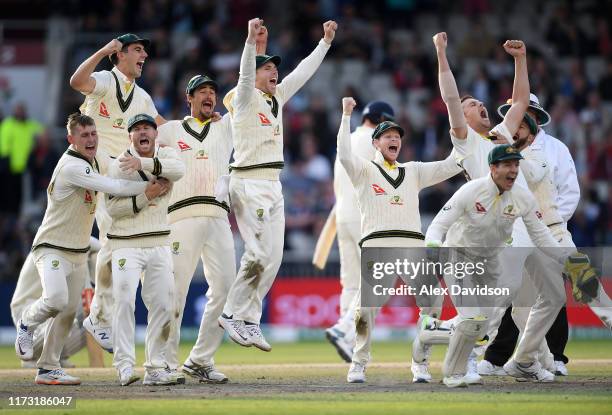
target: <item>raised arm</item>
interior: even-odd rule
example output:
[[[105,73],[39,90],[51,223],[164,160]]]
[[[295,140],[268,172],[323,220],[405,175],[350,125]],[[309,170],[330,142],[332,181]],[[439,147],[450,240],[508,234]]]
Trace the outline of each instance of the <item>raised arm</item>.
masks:
[[[352,112],[357,102],[351,97],[346,97],[342,99],[343,112],[342,119],[337,138],[337,155],[339,160],[353,183],[355,183],[365,168],[367,161],[357,156],[353,153],[351,148],[350,127],[350,120]]]
[[[311,54],[300,62],[296,68],[288,75],[284,79],[278,86],[277,91],[285,102],[289,100],[312,76],[316,71],[322,62],[333,41],[337,27],[337,22],[329,20],[323,24],[324,36]]]
[[[92,74],[99,63],[106,57],[116,52],[120,52],[123,46],[119,40],[113,39],[107,44],[92,55],[81,64],[70,78],[70,86],[77,91],[87,95],[93,92],[96,86],[96,81]]]
[[[248,21],[248,34],[243,51],[240,64],[240,74],[233,98],[232,107],[235,112],[239,112],[247,106],[250,101],[251,97],[254,92],[256,77],[256,40],[257,34],[263,23],[262,19],[255,18]]]
[[[118,196],[132,196],[140,194],[144,192],[148,182],[140,182],[118,179],[103,176],[94,171],[92,167],[81,165],[71,165],[65,167],[67,174],[63,175],[65,179],[70,185],[82,188],[101,192]]]
[[[515,65],[515,73],[512,96],[512,104],[505,116],[503,121],[512,136],[516,133],[522,121],[529,104],[529,97],[530,89],[527,69],[526,48],[523,42],[519,40],[507,40],[503,46],[507,53],[514,57]]]
[[[454,77],[449,65],[446,54],[447,42],[447,34],[444,32],[436,34],[433,38],[434,44],[436,48],[436,52],[438,61],[438,69],[439,85],[442,98],[446,105],[448,113],[451,130],[451,135],[459,139],[465,139],[467,136],[467,125],[461,104],[459,93]]]
[[[420,162],[416,163],[418,170],[418,177],[419,189],[425,188],[446,180],[462,171],[462,169],[457,161],[458,157],[454,148],[445,160],[424,163]]]
[[[442,245],[442,241],[451,225],[457,221],[465,212],[465,199],[468,192],[465,185],[457,191],[435,217],[427,230],[425,237],[425,242],[427,246],[431,246],[438,247]]]

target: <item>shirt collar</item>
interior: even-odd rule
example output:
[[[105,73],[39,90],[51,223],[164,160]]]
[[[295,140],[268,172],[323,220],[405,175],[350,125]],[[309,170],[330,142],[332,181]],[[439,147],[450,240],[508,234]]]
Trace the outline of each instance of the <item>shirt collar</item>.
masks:
[[[192,115],[188,115],[184,117],[184,120],[198,126],[200,128],[204,127],[207,124],[211,123],[212,119],[213,118],[210,118],[204,121],[202,121],[195,117],[190,116]]]
[[[379,150],[376,150],[374,161],[376,162],[387,170],[392,170],[396,169],[398,166],[398,164],[396,160],[393,164],[391,164],[385,160],[382,154]]]
[[[486,183],[487,191],[488,193],[494,196],[501,196],[502,194],[499,189],[497,185],[495,183],[492,178],[491,173],[489,173],[487,177],[487,185]]]
[[[126,75],[124,75],[115,65],[112,69],[112,71],[116,74],[118,79],[122,81],[123,85],[122,85],[124,92],[128,92],[130,89],[135,83],[134,81],[129,81],[129,80]]]

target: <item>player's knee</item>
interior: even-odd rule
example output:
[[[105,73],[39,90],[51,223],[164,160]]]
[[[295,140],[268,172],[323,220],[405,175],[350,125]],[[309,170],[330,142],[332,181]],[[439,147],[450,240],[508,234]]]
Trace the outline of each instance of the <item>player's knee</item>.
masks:
[[[44,302],[47,307],[52,314],[56,315],[63,311],[68,307],[69,299],[67,293],[56,293],[58,294],[51,295],[45,298]]]

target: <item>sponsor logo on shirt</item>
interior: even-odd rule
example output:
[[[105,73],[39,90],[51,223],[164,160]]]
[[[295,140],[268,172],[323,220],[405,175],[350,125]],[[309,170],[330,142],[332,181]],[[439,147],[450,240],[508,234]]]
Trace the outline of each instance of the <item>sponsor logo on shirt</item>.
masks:
[[[187,144],[183,141],[179,139],[177,142],[177,144],[181,152],[189,150],[192,150],[192,148]]]
[[[452,207],[451,205],[448,205],[444,206],[442,210],[445,211],[447,211],[451,209]]]
[[[88,191],[90,190],[86,190],[85,193],[85,203],[91,204],[92,202],[92,197],[90,192]]]
[[[103,101],[100,102],[99,111],[99,116],[106,118],[110,118],[110,115]]]
[[[272,125],[270,120],[266,117],[266,115],[262,113],[258,113],[259,118],[260,120],[260,124],[263,126],[270,126]]]
[[[376,184],[372,184],[371,186],[376,196],[382,195],[386,195],[386,194],[385,190],[378,185]]]
[[[394,197],[393,195],[390,201],[390,204],[393,205],[402,205],[404,204],[403,201],[400,196],[396,195]]]
[[[476,202],[475,204],[475,208],[477,213],[485,213],[487,212],[485,208],[484,207],[480,202]]]
[[[113,128],[124,129],[126,128],[123,126],[124,120],[121,118],[119,118],[115,120],[113,124]]]
[[[513,205],[509,205],[505,207],[503,211],[503,214],[508,217],[514,217],[517,216],[513,213],[512,213],[514,209]]]
[[[536,210],[536,212],[535,213],[539,220],[540,218],[540,221],[543,217],[541,213],[541,212]]]

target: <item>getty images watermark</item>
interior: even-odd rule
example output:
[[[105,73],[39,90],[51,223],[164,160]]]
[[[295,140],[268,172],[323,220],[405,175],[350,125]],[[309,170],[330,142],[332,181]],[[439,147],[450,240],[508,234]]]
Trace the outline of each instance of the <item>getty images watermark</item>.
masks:
[[[503,248],[376,248],[371,247],[362,249],[361,272],[361,305],[367,307],[379,307],[385,304],[392,306],[439,306],[446,295],[450,296],[454,304],[466,307],[506,307],[512,304],[518,307],[530,307],[535,304],[538,294],[552,290],[547,298],[564,306],[566,297],[558,295],[559,285],[563,286],[563,266],[536,248],[507,247]],[[577,249],[589,255],[591,262],[599,271],[604,285],[611,272],[611,248],[581,248]],[[569,301],[567,306],[580,306],[575,302]],[[543,288],[535,289],[535,284]]]

